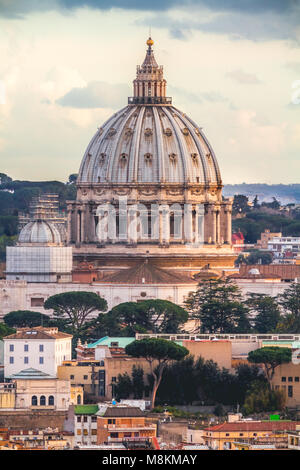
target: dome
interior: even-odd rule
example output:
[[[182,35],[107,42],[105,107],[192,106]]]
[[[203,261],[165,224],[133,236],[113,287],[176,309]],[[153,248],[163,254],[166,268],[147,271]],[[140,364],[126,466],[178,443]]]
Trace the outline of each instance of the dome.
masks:
[[[253,268],[249,270],[248,273],[250,275],[254,275],[258,276],[260,275],[260,271],[256,268]]]
[[[160,268],[164,269],[176,263],[173,258],[177,256],[181,264],[189,263],[187,270],[193,274],[210,262],[213,269],[216,265],[222,270],[228,267],[227,259],[233,260],[235,256],[231,247],[231,220],[232,200],[222,197],[222,181],[216,157],[212,148],[202,130],[192,119],[172,104],[172,98],[167,96],[163,67],[156,62],[152,47],[155,42],[149,37],[145,59],[136,69],[136,76],[133,82],[133,96],[129,97],[127,105],[110,117],[97,131],[88,145],[82,160],[77,179],[76,201],[68,201],[68,234],[67,243],[74,246],[75,257],[78,262],[86,260],[94,262],[96,267],[103,265],[103,275],[112,274],[120,267],[129,269],[136,258],[143,264],[145,256]],[[190,260],[191,253],[195,255],[193,267]]]
[[[53,244],[57,245],[61,244],[61,237],[59,232],[55,225],[50,223],[43,220],[37,220],[30,222],[23,227],[19,235],[18,242],[20,244]]]
[[[212,184],[218,186],[222,184],[219,168],[213,150],[202,131],[188,116],[172,106],[129,105],[116,113],[98,130],[87,147],[80,169],[77,183],[188,183],[206,185]]]

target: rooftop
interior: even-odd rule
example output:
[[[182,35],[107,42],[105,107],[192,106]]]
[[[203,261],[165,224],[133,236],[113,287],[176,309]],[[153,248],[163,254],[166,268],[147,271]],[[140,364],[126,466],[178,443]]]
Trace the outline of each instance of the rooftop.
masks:
[[[136,407],[125,407],[111,406],[107,408],[105,412],[102,416],[105,417],[143,417],[144,415],[140,408]]]
[[[23,380],[32,379],[55,379],[57,378],[41,371],[32,368],[28,368],[23,370],[22,370],[17,373],[10,376],[11,379],[25,379]]]
[[[77,415],[93,415],[97,413],[98,411],[98,405],[88,404],[90,405],[76,405],[74,409],[74,413]]]
[[[7,336],[2,339],[27,339],[25,340],[34,339],[55,339],[72,338],[72,335],[58,331],[58,328],[48,327],[50,328],[40,326],[32,328],[18,328],[16,333]]]
[[[88,348],[94,348],[97,346],[101,346],[116,347],[116,343],[118,343],[118,347],[123,348],[124,348],[129,344],[135,340],[135,337],[112,337],[106,336],[102,338],[101,338],[95,342],[88,345]]]
[[[131,268],[121,270],[116,273],[108,275],[100,280],[103,282],[126,284],[192,284],[196,282],[186,273],[174,270],[168,270],[160,268],[147,260]]]
[[[246,432],[259,431],[289,431],[296,430],[296,426],[300,424],[299,422],[293,421],[285,421],[280,421],[243,421],[231,423],[226,422],[224,423],[209,427],[204,429],[204,431],[217,432],[235,432],[242,431]]]

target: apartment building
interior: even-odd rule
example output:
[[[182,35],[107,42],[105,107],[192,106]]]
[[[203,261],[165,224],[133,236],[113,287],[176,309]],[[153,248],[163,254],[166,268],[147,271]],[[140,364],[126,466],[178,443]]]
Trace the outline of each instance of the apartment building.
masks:
[[[35,369],[56,378],[57,368],[64,360],[71,360],[72,348],[71,344],[72,336],[58,331],[58,328],[40,327],[31,328],[18,328],[16,333],[3,338],[4,344],[4,377],[8,378],[26,368]]]

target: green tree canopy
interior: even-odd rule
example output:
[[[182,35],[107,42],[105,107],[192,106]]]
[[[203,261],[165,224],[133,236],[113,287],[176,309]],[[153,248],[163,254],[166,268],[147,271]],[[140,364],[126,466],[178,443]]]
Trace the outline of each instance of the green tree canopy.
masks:
[[[12,178],[3,173],[0,173],[0,185],[11,182],[12,180]]]
[[[265,347],[249,352],[248,356],[248,360],[250,363],[261,364],[263,365],[267,379],[270,384],[275,372],[276,367],[284,363],[289,363],[292,358],[292,350],[289,348],[271,346],[273,347]]]
[[[93,292],[79,291],[71,291],[52,296],[47,299],[44,305],[44,309],[52,309],[54,318],[60,321],[61,325],[69,327],[70,331],[75,337],[79,337],[88,326],[87,320],[93,312],[104,312],[107,308],[107,301]]]
[[[249,201],[247,196],[243,195],[235,195],[234,197],[232,209],[233,213],[233,215],[239,214],[243,214],[249,211],[250,209],[249,204],[248,206]]]
[[[12,334],[15,333],[16,330],[8,326],[4,323],[0,323],[0,340],[4,339],[2,338],[4,337]]]
[[[154,299],[137,302],[128,302],[122,303],[112,308],[105,316],[105,318],[99,318],[99,322],[94,326],[102,327],[106,334],[113,336],[118,335],[135,336],[135,332],[170,333],[176,333],[179,329],[188,319],[188,314],[185,309],[167,300]]]
[[[151,408],[154,407],[157,390],[160,384],[165,367],[172,361],[179,361],[189,354],[189,351],[185,348],[171,341],[158,338],[145,338],[147,339],[137,340],[127,345],[125,349],[127,354],[134,357],[144,357],[149,364],[152,376],[154,380],[151,398]]]
[[[243,407],[243,411],[246,415],[250,414],[263,412],[270,411],[281,411],[284,409],[286,400],[284,390],[271,390],[267,383],[256,381],[251,384],[249,389],[247,392],[245,402]]]
[[[280,320],[280,310],[275,298],[264,294],[250,293],[246,302],[250,310],[250,314],[254,315],[252,323],[254,331],[262,334],[274,332]]]
[[[46,315],[39,312],[24,310],[20,310],[18,311],[13,311],[7,314],[3,318],[5,324],[11,327],[29,327],[42,326],[40,325],[47,326],[50,324],[50,317]]]
[[[283,293],[277,296],[278,303],[282,307],[283,311],[283,317],[278,327],[278,331],[282,332],[297,333],[300,331],[300,284],[296,283],[292,283]]]
[[[260,264],[267,265],[271,263],[273,259],[273,257],[271,253],[267,251],[255,250],[250,250],[250,254],[246,257],[246,261],[248,265],[255,264]]]
[[[243,302],[242,294],[237,285],[233,283],[229,278],[224,279],[211,279],[206,281],[202,281],[199,285],[196,292],[191,292],[185,302],[185,307],[193,318],[200,321],[200,332],[205,333],[241,333],[249,331],[250,327],[248,316],[248,308]]]

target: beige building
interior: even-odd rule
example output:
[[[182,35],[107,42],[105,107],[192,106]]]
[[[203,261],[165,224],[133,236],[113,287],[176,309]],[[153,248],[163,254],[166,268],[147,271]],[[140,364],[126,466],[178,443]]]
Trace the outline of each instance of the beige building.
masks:
[[[70,381],[57,379],[39,371],[32,369],[27,369],[11,376],[16,385],[16,409],[45,410],[52,410],[63,411],[68,409],[71,401],[71,392]]]
[[[94,394],[107,400],[111,400],[114,396],[114,383],[116,383],[119,374],[127,373],[131,375],[133,366],[139,367],[143,368],[145,380],[150,371],[150,364],[143,358],[135,358],[127,356],[123,348],[118,347],[114,340],[114,346],[100,345],[96,346],[94,352],[92,348],[87,348],[89,352],[95,358],[66,361],[58,367],[57,374],[60,379],[65,380],[70,380],[71,384],[76,385],[81,385],[86,393]],[[196,359],[201,356],[206,360],[212,360],[218,364],[220,368],[224,367],[230,369],[232,353],[230,341],[188,341],[179,341],[180,344],[187,348]],[[128,344],[135,338],[120,338],[121,341],[127,340]]]
[[[256,248],[263,250],[268,250],[268,242],[274,237],[281,237],[283,233],[279,232],[270,232],[270,230],[269,229],[265,229],[265,231],[261,233],[261,238],[258,240],[257,241]]]
[[[11,382],[0,384],[0,408],[10,410],[22,410],[27,409],[31,411],[36,410],[47,410],[66,411],[71,403],[71,386],[69,380],[62,380],[52,377],[47,374],[37,370],[29,368],[11,376]],[[77,386],[75,390],[76,399],[80,393],[83,400],[83,393],[81,388]]]
[[[284,392],[286,399],[286,405],[291,408],[300,408],[300,364],[293,364],[292,362],[287,364],[283,364],[275,368],[275,372],[272,381],[272,388],[276,390],[281,390]]]

